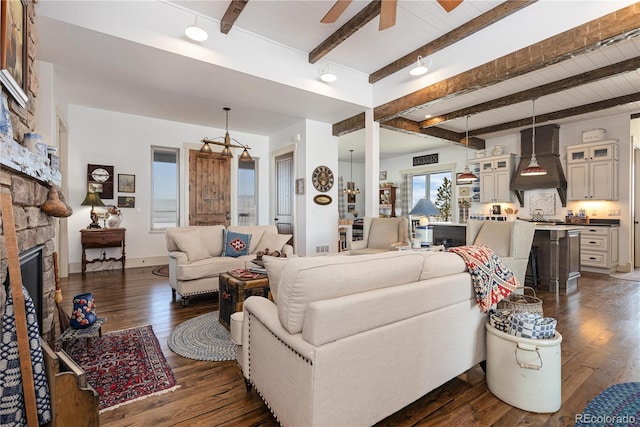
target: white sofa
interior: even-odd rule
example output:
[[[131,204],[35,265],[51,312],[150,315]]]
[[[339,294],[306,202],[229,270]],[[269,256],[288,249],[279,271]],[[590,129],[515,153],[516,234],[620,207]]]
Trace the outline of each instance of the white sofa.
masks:
[[[456,254],[445,252],[394,251],[358,256],[312,257],[265,261],[275,302],[259,297],[251,297],[245,300],[238,357],[247,385],[255,388],[282,426],[365,426],[374,424],[404,407],[427,393],[485,360],[485,316],[477,305],[471,278],[462,259]]]
[[[215,225],[213,226],[190,226],[169,228],[166,232],[166,244],[169,260],[169,282],[172,289],[172,297],[175,302],[176,294],[180,294],[183,306],[188,305],[189,297],[193,295],[215,292],[219,289],[218,283],[220,274],[235,269],[252,267],[251,261],[256,258],[256,252],[268,249],[270,253],[276,250],[290,256],[294,256],[293,247],[286,243],[292,236],[279,234],[275,225],[249,226],[233,226]],[[225,227],[228,231],[251,235],[247,255],[241,255],[237,257],[223,256],[223,249],[225,245]]]

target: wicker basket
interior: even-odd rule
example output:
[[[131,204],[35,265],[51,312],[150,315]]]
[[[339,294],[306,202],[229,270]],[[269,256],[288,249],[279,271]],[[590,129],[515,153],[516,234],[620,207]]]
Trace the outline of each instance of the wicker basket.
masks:
[[[526,286],[517,288],[518,289],[523,289],[523,291],[530,290],[533,294],[533,296],[529,295],[512,293],[506,298],[498,302],[497,307],[500,310],[511,310],[515,313],[520,312],[539,313],[543,316],[542,300],[536,296],[535,290],[530,287]]]

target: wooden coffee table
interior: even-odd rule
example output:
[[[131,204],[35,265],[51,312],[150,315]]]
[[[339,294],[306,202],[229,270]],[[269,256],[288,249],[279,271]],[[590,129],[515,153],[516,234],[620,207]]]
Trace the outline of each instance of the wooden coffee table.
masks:
[[[272,299],[270,292],[268,276],[265,274],[252,274],[246,270],[234,270],[226,273],[222,273],[219,277],[219,321],[226,329],[230,329],[230,317],[234,312],[242,311],[244,300],[250,296],[260,296]]]

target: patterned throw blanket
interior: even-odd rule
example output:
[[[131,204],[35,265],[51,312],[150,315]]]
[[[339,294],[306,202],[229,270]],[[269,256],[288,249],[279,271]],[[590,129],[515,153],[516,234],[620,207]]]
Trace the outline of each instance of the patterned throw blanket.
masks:
[[[26,415],[24,405],[24,396],[22,392],[22,380],[17,340],[15,315],[11,292],[7,292],[7,297],[4,316],[2,320],[2,335],[0,343],[0,425],[4,427],[23,426],[27,425]],[[30,296],[23,286],[31,357],[33,367],[34,383],[36,395],[36,402],[39,424],[44,424],[50,421],[52,416],[49,391],[39,333],[35,308]]]
[[[520,285],[518,280],[495,252],[486,246],[482,245],[473,245],[449,248],[449,251],[457,254],[462,257],[472,277],[477,302],[480,308],[484,313],[488,312],[491,306],[508,296]]]

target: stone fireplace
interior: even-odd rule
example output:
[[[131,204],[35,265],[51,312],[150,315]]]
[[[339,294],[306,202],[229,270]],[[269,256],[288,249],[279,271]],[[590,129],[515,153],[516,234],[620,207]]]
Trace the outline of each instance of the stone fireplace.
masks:
[[[52,342],[55,337],[54,315],[57,311],[55,305],[55,276],[53,266],[55,227],[58,219],[47,215],[40,208],[47,199],[49,189],[52,184],[60,186],[61,182],[60,172],[51,168],[46,158],[36,155],[20,144],[25,133],[34,131],[36,124],[36,105],[38,84],[35,68],[36,47],[35,2],[29,1],[26,6],[27,17],[26,34],[27,54],[24,65],[26,69],[25,92],[29,100],[24,108],[17,104],[5,88],[1,85],[1,95],[6,98],[12,131],[12,135],[0,134],[0,192],[10,192],[12,199],[19,253],[26,257],[33,249],[42,252],[37,256],[41,261],[42,271],[35,273],[37,277],[41,274],[41,294],[38,299],[42,308],[42,316],[40,333],[48,342]],[[0,209],[0,284],[4,284],[7,280],[8,261],[5,243],[5,232]],[[4,309],[4,301],[0,301],[0,307]],[[30,283],[34,278],[27,278]]]
[[[14,218],[19,252],[22,258],[28,257],[31,252],[40,250],[42,271],[36,272],[36,276],[41,274],[41,295],[31,296],[34,301],[38,300],[42,311],[42,318],[38,320],[42,326],[40,332],[47,342],[52,342],[55,336],[54,316],[57,312],[54,299],[55,293],[55,276],[53,266],[54,243],[56,218],[47,215],[41,211],[40,207],[47,199],[49,188],[47,184],[17,172],[3,168],[0,172],[0,191],[9,191],[12,196]],[[5,242],[4,222],[0,236],[0,283],[8,283],[7,276],[8,263]],[[26,279],[23,275],[23,284],[30,292],[27,282],[33,282],[33,276]]]

